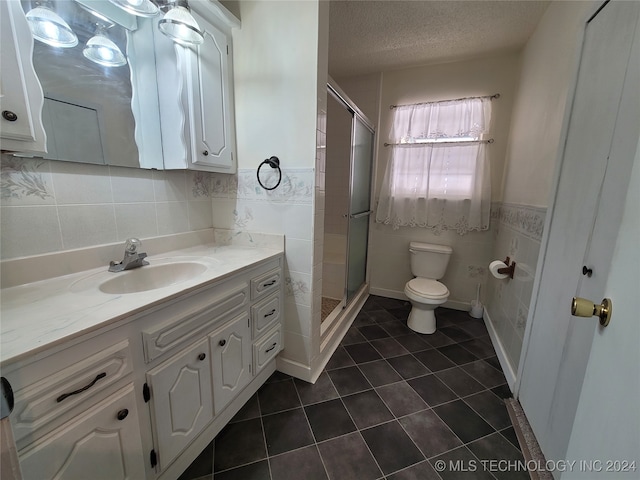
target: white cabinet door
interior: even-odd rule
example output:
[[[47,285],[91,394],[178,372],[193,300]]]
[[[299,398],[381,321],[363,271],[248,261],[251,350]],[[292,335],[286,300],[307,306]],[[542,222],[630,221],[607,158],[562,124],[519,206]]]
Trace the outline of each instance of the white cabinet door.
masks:
[[[40,480],[44,479],[71,480],[83,479],[102,480],[131,480],[145,478],[144,456],[142,449],[138,418],[133,386],[131,384],[49,434],[37,440],[19,452],[21,467],[24,480]]]
[[[170,464],[213,418],[213,402],[211,384],[211,364],[208,355],[207,339],[205,338],[146,373],[147,381],[151,391],[152,419],[159,463],[161,470]]]
[[[205,42],[194,50],[185,49],[188,63],[187,73],[190,77],[189,96],[191,140],[191,160],[195,165],[213,167],[219,172],[235,173],[234,148],[234,137],[232,104],[230,97],[229,64],[229,41],[227,35],[209,23],[195,11],[192,14],[204,32]]]
[[[196,47],[185,47],[174,43],[154,28],[154,41],[156,48],[157,80],[160,100],[161,124],[165,169],[188,169],[227,173],[236,173],[234,111],[231,50],[231,35],[219,29],[193,9],[192,13],[204,33],[204,43]]]
[[[252,353],[251,348],[251,328],[248,314],[243,314],[228,323],[209,336],[213,368],[213,382],[215,413],[218,414],[250,381],[252,377],[251,368]]]
[[[2,139],[2,149],[26,152],[41,153],[46,152],[46,138],[41,119],[41,114],[44,98],[43,93],[32,63],[33,39],[19,1],[1,1],[0,6],[0,30],[2,47],[0,51],[0,105],[2,112],[0,119],[0,135]]]

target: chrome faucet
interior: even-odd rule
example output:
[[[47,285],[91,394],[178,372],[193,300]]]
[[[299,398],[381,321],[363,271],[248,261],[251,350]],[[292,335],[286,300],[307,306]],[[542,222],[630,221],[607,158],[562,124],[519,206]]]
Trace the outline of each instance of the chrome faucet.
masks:
[[[123,260],[118,263],[111,261],[108,271],[113,272],[119,272],[136,268],[141,267],[145,265],[149,265],[149,263],[143,259],[148,255],[143,252],[138,253],[138,248],[141,247],[142,243],[138,238],[128,238],[125,243],[125,251]]]

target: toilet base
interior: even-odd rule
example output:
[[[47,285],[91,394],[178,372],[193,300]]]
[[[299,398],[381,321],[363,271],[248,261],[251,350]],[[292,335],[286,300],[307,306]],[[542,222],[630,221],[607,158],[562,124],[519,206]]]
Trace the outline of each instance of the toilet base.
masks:
[[[423,334],[433,334],[436,330],[436,320],[434,310],[438,305],[429,305],[433,308],[428,309],[416,307],[416,305],[412,303],[412,308],[408,319],[407,326],[414,331]]]

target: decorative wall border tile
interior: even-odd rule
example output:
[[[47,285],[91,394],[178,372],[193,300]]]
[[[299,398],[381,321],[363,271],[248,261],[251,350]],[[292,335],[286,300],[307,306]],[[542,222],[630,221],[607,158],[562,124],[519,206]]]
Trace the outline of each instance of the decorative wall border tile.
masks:
[[[535,240],[540,241],[543,233],[547,209],[542,207],[536,207],[532,206],[502,203],[497,210],[497,219],[500,223],[510,227],[524,235]]]
[[[265,190],[258,184],[256,169],[240,169],[237,175],[213,174],[212,185],[212,197],[217,198],[235,198],[249,200],[267,201],[277,203],[299,203],[308,204],[312,203],[315,184],[315,173],[313,168],[307,169],[283,169],[280,185],[275,190]],[[277,181],[277,172],[264,166],[261,170],[261,180],[266,186],[275,185]]]
[[[2,199],[10,199],[21,200],[30,197],[34,198],[37,197],[42,200],[49,198],[53,198],[50,185],[48,185],[44,176],[49,174],[49,165],[47,160],[41,159],[28,159],[16,158],[9,155],[2,155],[0,179],[0,195]]]

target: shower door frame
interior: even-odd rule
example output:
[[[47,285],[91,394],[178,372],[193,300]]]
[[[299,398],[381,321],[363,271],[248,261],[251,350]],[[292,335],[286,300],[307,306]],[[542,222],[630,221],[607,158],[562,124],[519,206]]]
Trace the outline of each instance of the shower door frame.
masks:
[[[347,220],[347,241],[345,263],[345,283],[343,296],[339,305],[343,311],[350,305],[351,301],[359,298],[361,290],[367,287],[369,274],[368,263],[368,246],[370,221],[367,222],[367,231],[365,243],[366,247],[364,265],[364,280],[349,297],[349,281],[350,241],[352,230],[352,220],[365,217],[370,220],[372,200],[374,167],[374,153],[376,137],[375,128],[366,116],[335,83],[331,78],[327,85],[327,92],[352,115],[350,138],[351,139],[349,173],[349,200],[348,211],[345,216]],[[353,180],[354,172],[355,142],[356,124],[358,120],[371,134],[371,149],[369,169],[368,204],[368,211],[353,213],[351,211],[354,190],[354,184]],[[321,334],[323,338],[331,331],[341,314],[339,314],[333,318],[333,314],[321,324]]]

